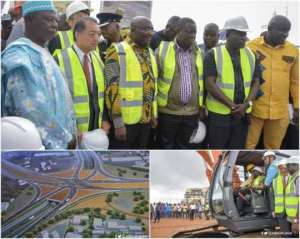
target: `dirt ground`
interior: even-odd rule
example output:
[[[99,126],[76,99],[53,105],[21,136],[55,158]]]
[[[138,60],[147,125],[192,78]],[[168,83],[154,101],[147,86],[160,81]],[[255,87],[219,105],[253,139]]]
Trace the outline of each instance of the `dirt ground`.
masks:
[[[83,169],[85,170],[80,170],[80,173],[79,178],[82,179],[86,178],[87,177],[91,174],[92,174],[93,170],[89,170]]]
[[[43,196],[51,192],[56,190],[57,189],[59,188],[57,187],[43,185],[39,185],[41,195]]]
[[[68,187],[67,189],[65,189],[53,195],[48,199],[51,199],[61,201],[63,201],[67,196],[70,190]]]
[[[92,180],[100,180],[107,179],[107,177],[101,174],[99,174],[99,172],[94,176],[89,179]]]
[[[117,183],[112,183],[96,184],[98,183],[93,184],[93,186],[97,186],[103,188],[121,189],[130,189],[141,188],[145,189],[149,188],[149,182],[121,182]]]
[[[77,201],[79,199],[81,198],[79,197],[83,197],[97,193],[96,192],[96,191],[92,189],[79,189],[76,193],[74,197],[70,200],[70,203]]]
[[[72,178],[75,172],[75,168],[71,167],[73,168],[59,172],[51,173],[48,175],[52,175],[57,177],[68,178]]]
[[[94,198],[88,199],[84,199],[75,206],[75,208],[79,208],[94,207],[94,208],[99,207],[102,209],[106,210],[112,208],[105,202],[106,196],[107,195],[100,195]],[[84,192],[80,192],[80,195],[83,196],[84,194]]]
[[[213,220],[197,219],[192,221],[185,219],[163,219],[165,218],[161,219],[159,223],[155,223],[151,222],[151,230],[150,230],[152,239],[153,238],[170,238],[177,232],[185,230],[190,230],[195,229],[200,227],[204,227],[217,223]]]

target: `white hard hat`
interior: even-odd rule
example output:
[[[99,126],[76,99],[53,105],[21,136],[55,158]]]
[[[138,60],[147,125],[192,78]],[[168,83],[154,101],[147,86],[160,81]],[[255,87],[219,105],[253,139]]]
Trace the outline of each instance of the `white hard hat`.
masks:
[[[245,18],[241,16],[233,18],[227,20],[225,23],[224,28],[221,30],[235,30],[245,32],[249,32],[249,29],[248,24]]]
[[[78,0],[77,0],[73,2],[68,5],[66,9],[66,19],[68,20],[70,17],[71,16],[75,13],[82,11],[88,11],[90,12],[91,10],[86,4]]]
[[[257,171],[261,173],[263,173],[263,169],[261,167],[257,167],[257,166],[253,168],[252,171],[256,170]]]
[[[189,142],[192,143],[198,144],[202,142],[204,140],[206,133],[206,128],[205,124],[201,121],[198,122],[198,127],[194,130],[190,138]]]
[[[42,143],[41,137],[35,125],[29,120],[24,118],[18,117],[2,117],[1,120],[1,144],[2,150],[10,150],[14,149],[29,150],[43,150],[45,149]]]
[[[300,158],[299,156],[291,156],[291,157],[287,159],[287,163],[290,164],[299,164]]]
[[[82,140],[80,146],[81,149],[98,150],[104,150],[108,149],[109,144],[109,140],[104,130],[100,129],[96,129],[96,130],[85,132],[83,134]]]
[[[278,166],[286,166],[287,162],[287,160],[286,159],[282,159],[278,162]]]
[[[274,152],[272,151],[266,151],[263,156],[263,157],[270,156],[276,156]]]

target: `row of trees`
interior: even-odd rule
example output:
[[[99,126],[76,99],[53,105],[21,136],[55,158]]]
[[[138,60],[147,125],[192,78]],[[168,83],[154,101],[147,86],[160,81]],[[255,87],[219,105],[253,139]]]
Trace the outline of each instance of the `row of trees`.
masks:
[[[145,198],[145,194],[144,196],[142,192],[139,192],[135,191],[132,193],[133,197],[133,201],[137,202],[137,203],[133,210],[133,213],[138,214],[144,214],[144,213],[149,211],[148,199],[147,201]]]
[[[123,213],[118,212],[120,211],[114,210],[114,211],[110,209],[107,210],[107,215],[109,215],[111,219],[117,219],[124,220],[126,219],[126,215]]]

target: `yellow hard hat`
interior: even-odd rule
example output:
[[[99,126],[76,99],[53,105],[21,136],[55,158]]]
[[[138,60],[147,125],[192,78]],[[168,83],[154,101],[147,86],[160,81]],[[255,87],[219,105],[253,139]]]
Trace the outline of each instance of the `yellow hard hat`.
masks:
[[[255,166],[255,165],[251,163],[247,165],[246,168],[247,172],[251,171]]]

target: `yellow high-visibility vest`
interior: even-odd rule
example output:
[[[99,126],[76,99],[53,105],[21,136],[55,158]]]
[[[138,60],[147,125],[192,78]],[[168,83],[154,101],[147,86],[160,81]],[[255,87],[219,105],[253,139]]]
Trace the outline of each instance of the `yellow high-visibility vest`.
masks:
[[[231,58],[229,53],[224,44],[223,45],[213,48],[214,54],[214,58],[216,63],[217,71],[218,77],[217,75],[216,83],[217,85],[225,95],[233,101],[234,99],[234,93],[235,83],[234,70]],[[249,48],[245,47],[245,48],[240,49],[240,60],[243,78],[245,94],[245,98],[247,98],[249,94],[253,77],[255,66],[255,56],[253,52]],[[207,109],[212,112],[226,115],[231,113],[231,109],[227,106],[217,100],[208,92],[206,100]],[[252,108],[250,106],[247,110],[247,113],[250,113]]]
[[[283,213],[285,209],[284,204],[284,198],[285,190],[284,186],[283,181],[284,180],[282,175],[281,174],[277,174],[279,175],[274,179],[272,184],[273,184],[274,197],[275,207],[275,213]],[[288,178],[289,180],[289,177]]]
[[[287,217],[290,221],[291,221],[297,217],[299,206],[299,197],[300,196],[296,195],[296,190],[295,181],[299,176],[299,171],[297,171],[294,175],[289,178],[288,184],[286,188],[285,199],[285,206]]]
[[[169,42],[163,41],[160,45],[158,50],[159,54],[159,60],[161,67],[162,73],[158,79],[158,105],[162,107],[166,106],[168,102],[168,94],[171,87],[172,81],[175,74],[176,58],[174,46],[176,44],[173,42]],[[203,79],[203,63],[200,49],[197,49],[195,63],[196,63],[197,75],[198,79],[199,93],[198,98],[199,106],[202,106],[203,102],[203,92],[204,88]]]
[[[88,131],[90,119],[90,113],[89,94],[86,79],[81,62],[73,48],[71,47],[57,51],[56,55],[59,61],[59,65],[64,73],[67,80],[70,91],[72,96],[76,118],[77,126],[82,132]],[[98,55],[95,51],[89,54],[92,60],[92,65],[94,70],[95,80],[97,84],[98,92],[97,91],[98,96],[99,116],[98,122],[99,128],[101,128],[103,111],[104,109],[104,98],[105,84],[103,72],[103,63]]]
[[[256,177],[253,181],[251,186],[254,188],[257,188],[264,180],[264,176],[260,176]]]
[[[121,98],[121,112],[122,118],[124,123],[130,125],[138,123],[142,119],[143,101],[143,78],[141,66],[137,57],[131,46],[125,41],[113,44],[119,56],[120,74],[119,91]],[[157,77],[158,73],[157,68],[155,57],[151,49],[149,48],[151,59],[152,70],[155,78],[155,89],[154,100],[152,105],[154,114],[154,117],[157,117]]]

